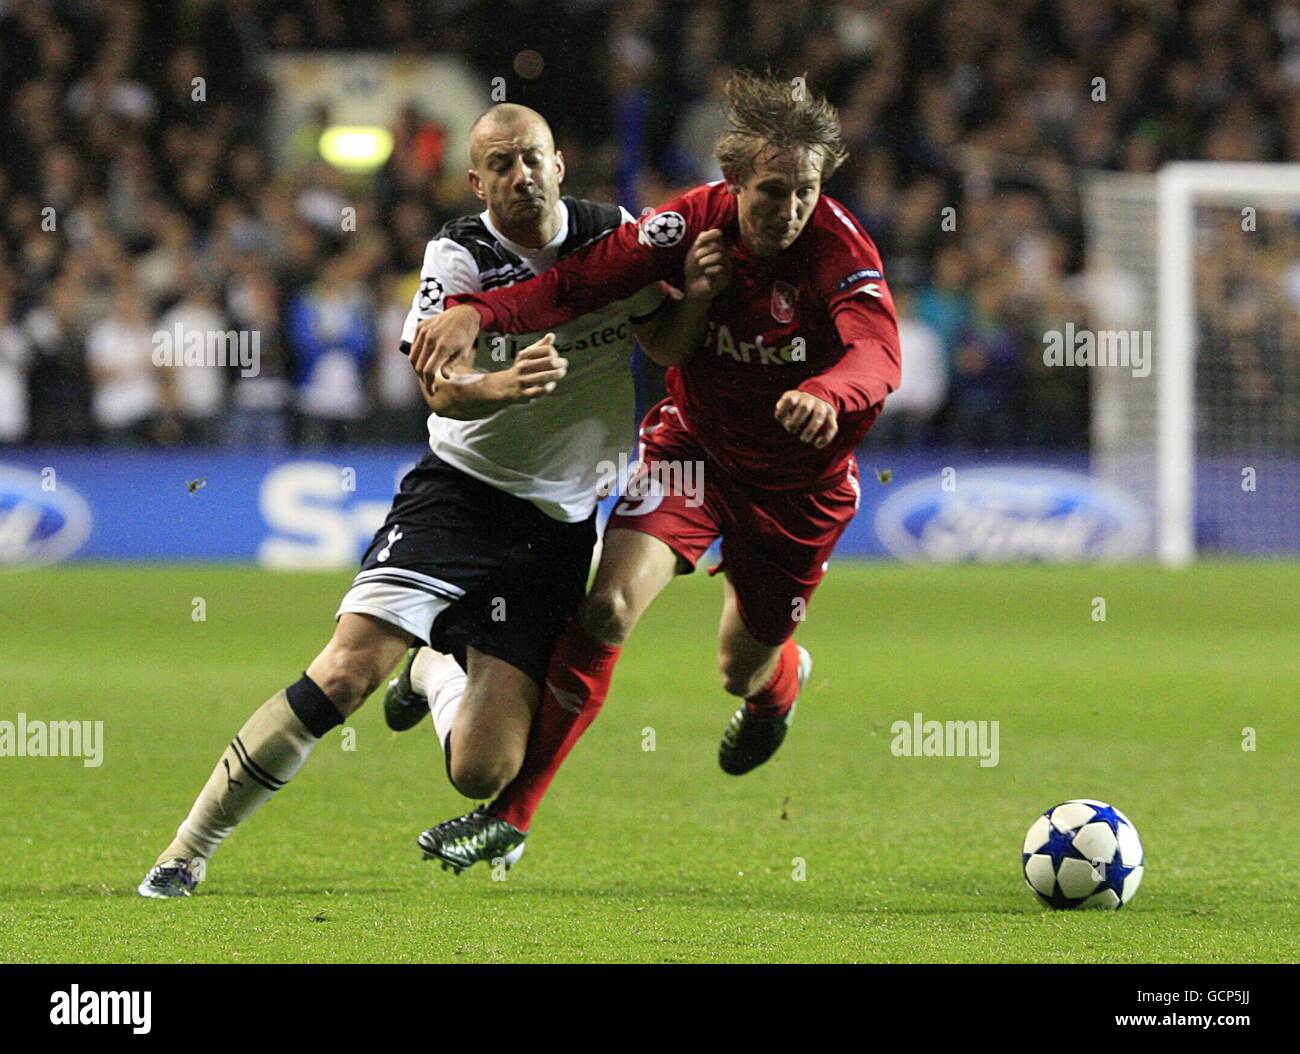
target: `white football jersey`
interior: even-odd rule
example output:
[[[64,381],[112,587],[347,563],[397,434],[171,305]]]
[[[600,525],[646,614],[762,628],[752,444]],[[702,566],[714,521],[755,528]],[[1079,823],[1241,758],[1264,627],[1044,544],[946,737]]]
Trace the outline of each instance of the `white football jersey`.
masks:
[[[510,405],[482,419],[462,421],[431,414],[428,421],[431,451],[445,462],[512,495],[531,501],[548,516],[566,522],[581,522],[595,510],[597,481],[610,478],[620,456],[631,448],[635,427],[635,396],[630,361],[635,342],[631,322],[650,316],[664,299],[658,286],[649,286],[634,296],[576,318],[554,331],[557,352],[568,360],[568,372],[555,391],[528,404]],[[407,353],[420,321],[444,310],[446,295],[505,287],[546,271],[558,259],[604,236],[634,217],[617,206],[566,197],[560,202],[564,215],[559,233],[546,245],[535,250],[512,242],[495,229],[487,212],[450,221],[427,246],[420,283],[402,332],[402,352]],[[475,367],[491,371],[510,368],[517,353],[545,334],[501,335],[485,332],[477,340]]]

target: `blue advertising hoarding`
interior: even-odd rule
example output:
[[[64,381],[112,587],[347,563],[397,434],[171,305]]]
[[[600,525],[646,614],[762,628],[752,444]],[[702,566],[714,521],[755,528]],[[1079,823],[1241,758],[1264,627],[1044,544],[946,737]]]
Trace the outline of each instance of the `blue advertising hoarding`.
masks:
[[[355,447],[304,452],[291,450],[244,452],[213,448],[148,451],[25,449],[0,452],[0,563],[25,564],[66,560],[232,561],[283,569],[342,569],[353,566],[386,512],[399,479],[421,454],[420,448]],[[1019,560],[1073,562],[1144,557],[1151,552],[1152,528],[1148,511],[1130,493],[1088,477],[1086,457],[983,458],[951,450],[861,454],[862,506],[836,551],[840,556],[948,562]],[[1250,518],[1251,505],[1219,501],[1197,530],[1231,552],[1237,524]],[[1282,552],[1297,545],[1296,538],[1281,538]]]

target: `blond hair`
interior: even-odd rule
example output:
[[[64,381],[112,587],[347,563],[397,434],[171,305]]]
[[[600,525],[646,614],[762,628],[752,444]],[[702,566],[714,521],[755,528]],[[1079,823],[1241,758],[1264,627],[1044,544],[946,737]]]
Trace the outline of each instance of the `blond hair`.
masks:
[[[800,148],[818,152],[822,158],[821,179],[827,180],[849,156],[843,143],[838,111],[823,96],[811,96],[801,76],[786,82],[770,75],[762,77],[738,71],[728,79],[723,88],[726,129],[715,147],[715,156],[728,179],[743,179],[754,170],[758,153],[769,148],[781,151]]]

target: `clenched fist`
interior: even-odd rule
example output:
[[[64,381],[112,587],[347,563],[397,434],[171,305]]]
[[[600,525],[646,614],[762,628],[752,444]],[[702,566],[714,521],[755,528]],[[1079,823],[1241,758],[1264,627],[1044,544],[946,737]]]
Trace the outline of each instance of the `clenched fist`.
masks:
[[[811,443],[818,448],[823,448],[833,440],[838,431],[837,416],[834,408],[821,399],[796,389],[784,392],[776,404],[775,417],[787,431],[797,436],[801,442]]]
[[[732,263],[723,243],[723,232],[717,228],[703,231],[696,239],[686,257],[684,292],[687,299],[711,299],[719,294],[730,282],[732,271]]]

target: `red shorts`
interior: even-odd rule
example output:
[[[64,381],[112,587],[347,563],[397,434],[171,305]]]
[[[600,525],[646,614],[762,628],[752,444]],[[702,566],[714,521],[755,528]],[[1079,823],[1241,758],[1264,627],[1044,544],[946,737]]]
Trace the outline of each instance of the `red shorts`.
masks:
[[[711,574],[722,568],[735,591],[741,620],[756,640],[776,646],[790,638],[805,615],[808,600],[824,575],[832,550],[859,506],[860,490],[856,461],[851,458],[839,483],[806,491],[767,491],[743,483],[712,460],[686,430],[674,405],[667,399],[649,410],[641,429],[641,466],[611,515],[607,529],[634,529],[660,539],[693,567],[720,535],[722,562]]]

